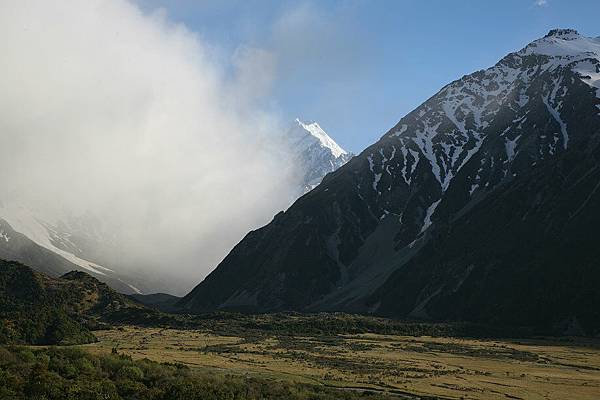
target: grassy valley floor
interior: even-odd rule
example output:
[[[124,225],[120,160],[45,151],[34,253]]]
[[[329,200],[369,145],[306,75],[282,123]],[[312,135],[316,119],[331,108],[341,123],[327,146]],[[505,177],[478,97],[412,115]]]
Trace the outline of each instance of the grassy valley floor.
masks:
[[[94,332],[100,342],[81,346],[95,354],[109,353],[114,349],[135,359],[148,359],[160,362],[180,363],[198,371],[224,373],[292,383],[303,383],[347,390],[366,390],[394,396],[410,398],[477,399],[600,399],[600,339],[550,339],[498,340],[385,335],[380,334],[292,335],[253,331],[247,335],[216,334],[209,330],[184,330],[127,326],[108,330]]]

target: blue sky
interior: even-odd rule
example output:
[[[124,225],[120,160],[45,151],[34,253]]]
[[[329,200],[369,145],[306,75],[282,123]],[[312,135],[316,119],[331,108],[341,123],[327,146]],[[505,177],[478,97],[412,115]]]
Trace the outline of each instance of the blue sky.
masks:
[[[399,0],[395,1],[337,0],[294,1],[284,0],[222,0],[208,1],[180,0],[137,0],[145,12],[163,8],[171,20],[185,25],[213,47],[217,55],[225,60],[233,58],[244,48],[261,49],[272,55],[276,62],[276,70],[264,107],[277,112],[285,120],[301,119],[317,121],[345,149],[357,153],[378,139],[403,116],[434,94],[445,84],[466,74],[492,65],[509,52],[517,50],[556,27],[574,28],[586,36],[600,36],[600,0],[517,0],[487,1]]]

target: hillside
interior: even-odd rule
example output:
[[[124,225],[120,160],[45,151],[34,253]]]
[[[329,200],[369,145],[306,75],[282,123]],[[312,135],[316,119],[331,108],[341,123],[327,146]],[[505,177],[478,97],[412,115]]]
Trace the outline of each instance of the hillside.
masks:
[[[53,278],[35,271],[28,267],[15,262],[0,261],[0,332],[0,343],[64,344],[84,343],[96,340],[89,330],[124,310],[143,308],[112,290],[105,284],[82,272],[72,271],[59,278]]]

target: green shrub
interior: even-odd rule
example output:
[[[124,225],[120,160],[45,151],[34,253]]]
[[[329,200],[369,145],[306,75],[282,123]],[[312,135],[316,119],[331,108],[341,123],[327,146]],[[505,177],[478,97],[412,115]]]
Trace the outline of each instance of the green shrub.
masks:
[[[25,363],[33,363],[36,359],[36,358],[31,350],[24,348],[23,348],[19,350],[18,355],[19,360]]]
[[[36,361],[42,365],[46,368],[48,368],[50,361],[50,357],[48,354],[41,352],[37,352],[35,355]]]
[[[78,370],[82,374],[90,375],[95,373],[96,371],[96,366],[89,359],[85,358],[80,358],[75,361],[75,365]]]
[[[18,361],[15,353],[10,351],[6,348],[4,347],[0,347],[0,366],[2,366],[16,363]]]
[[[144,374],[140,368],[136,366],[132,365],[127,365],[120,368],[118,372],[118,378],[131,380],[134,381],[140,381],[144,378]]]

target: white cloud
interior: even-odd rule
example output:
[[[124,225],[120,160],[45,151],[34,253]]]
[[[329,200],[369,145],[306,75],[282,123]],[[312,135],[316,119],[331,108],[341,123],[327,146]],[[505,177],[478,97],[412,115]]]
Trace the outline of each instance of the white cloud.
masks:
[[[0,2],[0,200],[24,203],[53,212],[62,208],[78,214],[93,213],[122,245],[118,261],[171,275],[183,274],[186,282],[177,291],[195,286],[248,230],[267,222],[276,211],[286,206],[292,189],[287,179],[285,163],[275,155],[280,153],[270,135],[277,130],[277,117],[256,106],[269,91],[275,67],[273,57],[266,51],[250,48],[239,50],[231,65],[220,65],[211,54],[211,46],[181,25],[172,24],[162,12],[145,15],[136,6],[123,0],[49,1],[16,0]],[[223,71],[234,69],[232,79]]]
[[[546,0],[536,0],[535,3],[536,6],[546,6],[548,3],[548,1]]]

